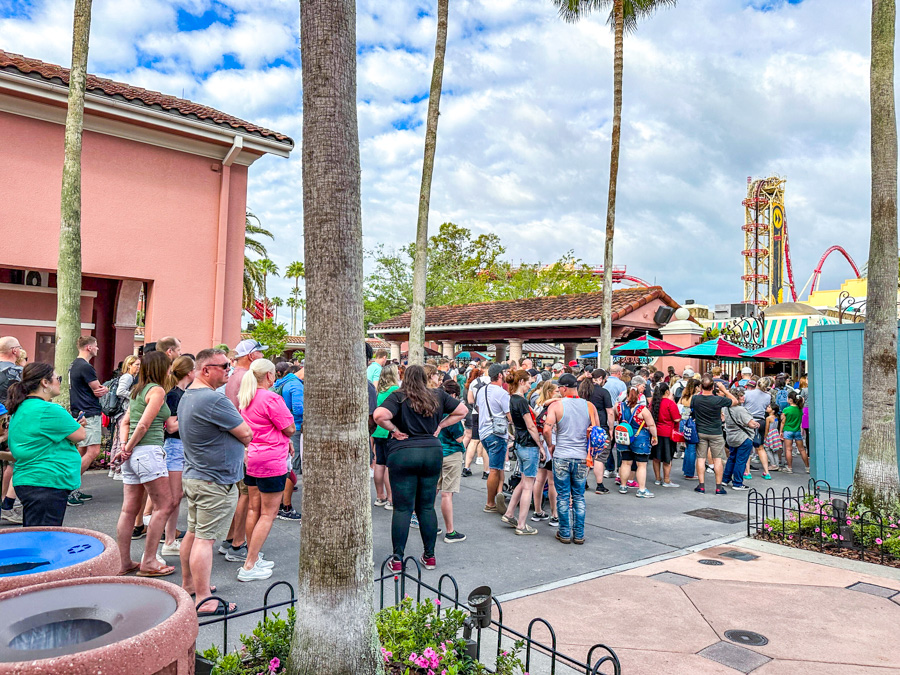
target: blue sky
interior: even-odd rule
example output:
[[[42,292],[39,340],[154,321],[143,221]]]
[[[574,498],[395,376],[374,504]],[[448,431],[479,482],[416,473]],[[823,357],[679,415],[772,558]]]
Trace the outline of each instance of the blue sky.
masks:
[[[825,247],[842,244],[862,267],[867,257],[869,206],[868,87],[869,14],[866,3],[835,0],[683,0],[676,9],[662,10],[626,38],[623,136],[617,214],[616,261],[637,276],[661,284],[674,297],[716,304],[741,300],[742,201],[747,177],[777,174],[787,177],[787,209],[795,276],[802,287]],[[550,0],[453,0],[432,199],[431,227],[449,219],[474,231],[499,233],[512,260],[549,261],[571,250],[590,263],[602,262],[611,111],[612,38],[601,14],[574,25],[560,22]],[[277,235],[269,250],[280,267],[303,256],[300,154],[302,89],[296,0],[95,0],[89,68],[94,73],[195,100],[291,135],[299,145],[290,161],[266,156],[252,167],[247,203]],[[365,244],[400,246],[414,237],[435,24],[433,0],[358,0],[358,83]],[[73,0],[0,0],[0,48],[57,63],[68,64]],[[850,273],[844,262],[830,258],[821,285],[832,288]],[[271,293],[287,297],[290,281],[275,281]]]

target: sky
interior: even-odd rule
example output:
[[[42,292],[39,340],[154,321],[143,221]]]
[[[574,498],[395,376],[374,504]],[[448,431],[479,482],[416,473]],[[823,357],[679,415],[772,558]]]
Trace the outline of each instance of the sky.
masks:
[[[797,290],[806,282],[827,246],[841,244],[862,268],[868,256],[869,189],[869,4],[860,0],[681,0],[677,8],[660,10],[624,40],[624,104],[616,220],[615,261],[634,275],[661,286],[674,298],[712,305],[742,300],[743,206],[748,177],[786,177],[786,211]],[[551,0],[452,0],[430,214],[430,231],[447,221],[500,236],[512,261],[549,262],[570,251],[587,263],[602,265],[612,111],[612,36],[603,13],[571,25],[560,20]],[[295,0],[94,0],[89,70],[95,74],[195,100],[291,136],[298,145],[290,159],[265,156],[250,168],[247,205],[276,236],[268,251],[281,269],[303,257],[301,161],[302,97],[299,38],[299,3]],[[398,247],[414,239],[436,21],[434,0],[357,0],[358,98],[364,245]],[[73,0],[0,0],[0,48],[65,66],[69,65]],[[826,263],[820,288],[835,288],[852,273],[844,261],[833,255]],[[289,296],[290,279],[270,282],[269,296]]]

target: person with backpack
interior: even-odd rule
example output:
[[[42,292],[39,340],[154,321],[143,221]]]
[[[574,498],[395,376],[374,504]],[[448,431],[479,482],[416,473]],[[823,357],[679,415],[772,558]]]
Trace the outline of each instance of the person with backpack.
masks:
[[[487,480],[489,475],[486,469],[488,465],[486,453],[482,445],[479,434],[479,427],[478,410],[474,403],[474,397],[478,389],[488,384],[488,379],[483,370],[476,366],[470,371],[464,387],[466,404],[469,411],[465,419],[465,428],[471,431],[470,438],[465,455],[464,467],[462,471],[462,477],[468,477],[472,475],[470,467],[474,458],[476,465],[483,465],[482,479]]]
[[[17,338],[10,336],[0,338],[0,404],[6,404],[7,395],[9,387],[12,383],[21,381],[22,377],[23,367],[18,365],[17,362],[22,349]]]
[[[692,417],[695,421],[699,439],[697,453],[696,467],[699,483],[695,491],[704,494],[705,462],[708,455],[712,455],[717,495],[727,494],[722,485],[724,462],[726,458],[722,421],[722,410],[737,403],[737,399],[720,383],[715,383],[708,373],[701,378],[700,392],[692,397],[691,404]]]
[[[736,398],[737,404],[724,408],[724,426],[729,456],[724,471],[724,484],[731,484],[732,489],[740,491],[749,489],[743,482],[746,477],[744,471],[753,449],[753,445],[759,423],[743,405],[745,393],[744,389],[740,387],[733,387],[730,393]]]
[[[624,400],[617,403],[615,410],[617,424],[614,430],[614,440],[618,447],[621,460],[619,493],[627,495],[629,479],[632,468],[632,462],[636,464],[636,480],[638,489],[635,496],[639,498],[652,498],[656,496],[646,488],[647,463],[650,458],[652,447],[658,443],[656,424],[650,411],[642,401],[643,391],[643,383],[629,387]]]
[[[788,404],[788,396],[792,389],[787,386],[787,381],[785,377],[780,376],[775,379],[775,384],[772,393],[774,397],[774,402],[778,405],[780,410],[784,411]]]
[[[474,387],[473,398],[478,413],[479,435],[482,444],[487,453],[489,473],[487,488],[487,502],[483,510],[487,513],[505,513],[506,507],[505,498],[501,492],[508,449],[508,425],[511,421],[509,410],[509,393],[502,387],[505,368],[500,364],[492,364],[488,370],[489,385],[478,388]]]
[[[806,474],[810,472],[808,455],[803,441],[802,424],[804,402],[802,397],[795,390],[789,390],[787,397],[787,406],[782,409],[781,418],[784,441],[784,453],[787,466],[782,470],[786,473],[792,473],[793,449],[791,445],[795,444],[805,465]]]
[[[304,362],[300,361],[299,365],[293,365],[287,362],[276,363],[276,374],[278,378],[273,386],[272,390],[283,398],[294,419],[295,431],[291,438],[294,451],[288,476],[277,515],[277,519],[299,522],[302,518],[300,513],[295,510],[292,504],[292,499],[295,485],[298,481],[297,475],[302,473],[302,430],[304,407],[304,387],[303,382]]]
[[[549,527],[559,527],[557,504],[557,494],[554,482],[552,478],[552,458],[549,454],[549,447],[548,454],[540,465],[537,474],[534,487],[534,499],[535,511],[530,520],[537,522],[548,520]],[[542,379],[542,384],[538,387],[539,395],[534,406],[535,422],[536,428],[543,438],[543,431],[549,407],[553,400],[560,398],[557,385],[549,379]],[[547,486],[547,495],[550,506],[550,514],[543,511],[544,487]]]
[[[691,417],[690,403],[694,395],[699,390],[699,381],[691,378],[682,389],[681,397],[677,399],[681,420],[680,431],[685,438],[684,445],[685,445],[682,464],[683,478],[687,480],[697,480],[696,472],[697,464],[696,450],[699,439],[697,435],[695,422]]]
[[[178,406],[185,391],[193,381],[195,364],[191,356],[178,356],[172,364],[166,379],[166,402],[172,414],[165,423],[164,444],[166,467],[169,473],[169,481],[174,507],[166,522],[164,533],[165,538],[160,555],[180,556],[180,540],[177,524],[181,501],[183,496],[182,475],[184,468],[184,451],[178,428],[178,420],[177,416]]]

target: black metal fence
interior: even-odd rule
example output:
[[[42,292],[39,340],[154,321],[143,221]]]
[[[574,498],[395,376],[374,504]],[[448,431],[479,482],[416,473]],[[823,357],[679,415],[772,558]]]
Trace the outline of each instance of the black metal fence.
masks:
[[[779,495],[772,487],[762,493],[753,488],[748,495],[748,517],[747,534],[803,548],[813,548],[820,552],[855,557],[865,561],[893,565],[900,565],[900,518],[852,508],[850,490],[833,489],[826,481],[810,481],[807,487],[802,486],[793,491],[786,486]]]
[[[493,656],[495,665],[502,653],[505,639],[508,646],[518,641],[524,642],[524,654],[525,672],[530,672],[533,653],[538,652],[549,658],[550,675],[555,675],[558,663],[589,675],[621,675],[621,665],[617,655],[610,647],[600,643],[593,645],[587,652],[585,660],[580,661],[557,650],[557,635],[551,624],[541,617],[530,620],[525,634],[503,623],[503,608],[497,597],[492,597],[493,608],[490,624],[497,634],[496,652]],[[374,581],[377,585],[379,609],[399,604],[408,594],[418,602],[428,598],[440,600],[443,608],[450,602],[453,608],[470,611],[469,607],[460,601],[458,583],[449,573],[441,575],[435,588],[422,580],[422,571],[418,561],[412,556],[404,560],[402,573],[389,572],[390,557],[382,563],[379,577]],[[237,618],[261,613],[266,619],[268,612],[297,603],[293,585],[285,581],[279,581],[269,586],[264,594],[262,607],[236,612],[228,612],[228,602],[216,596],[211,597],[225,609],[224,615],[199,620],[200,627],[222,623],[224,651],[228,646],[228,622]],[[490,667],[482,656],[483,629],[478,626],[474,635],[476,658]],[[288,600],[269,602],[270,594],[281,586],[290,593]],[[534,632],[542,628],[548,637],[535,638]],[[414,573],[406,570],[414,565]],[[202,599],[197,606],[207,601]]]

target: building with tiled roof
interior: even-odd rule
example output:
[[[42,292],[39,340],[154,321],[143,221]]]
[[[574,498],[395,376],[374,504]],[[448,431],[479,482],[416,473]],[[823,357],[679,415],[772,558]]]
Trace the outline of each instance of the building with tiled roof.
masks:
[[[288,158],[295,144],[287,135],[192,101],[91,75],[87,77],[82,155],[82,332],[97,336],[101,352],[95,363],[101,378],[134,349],[138,304],[143,296],[145,338],[149,343],[170,334],[179,337],[188,353],[221,343],[237,343],[240,331],[244,236],[249,166],[266,154]],[[56,273],[60,219],[60,196],[69,73],[67,68],[0,50],[0,174],[0,196],[7,236],[0,252],[0,334],[14,334],[34,359],[53,362],[56,319]]]

